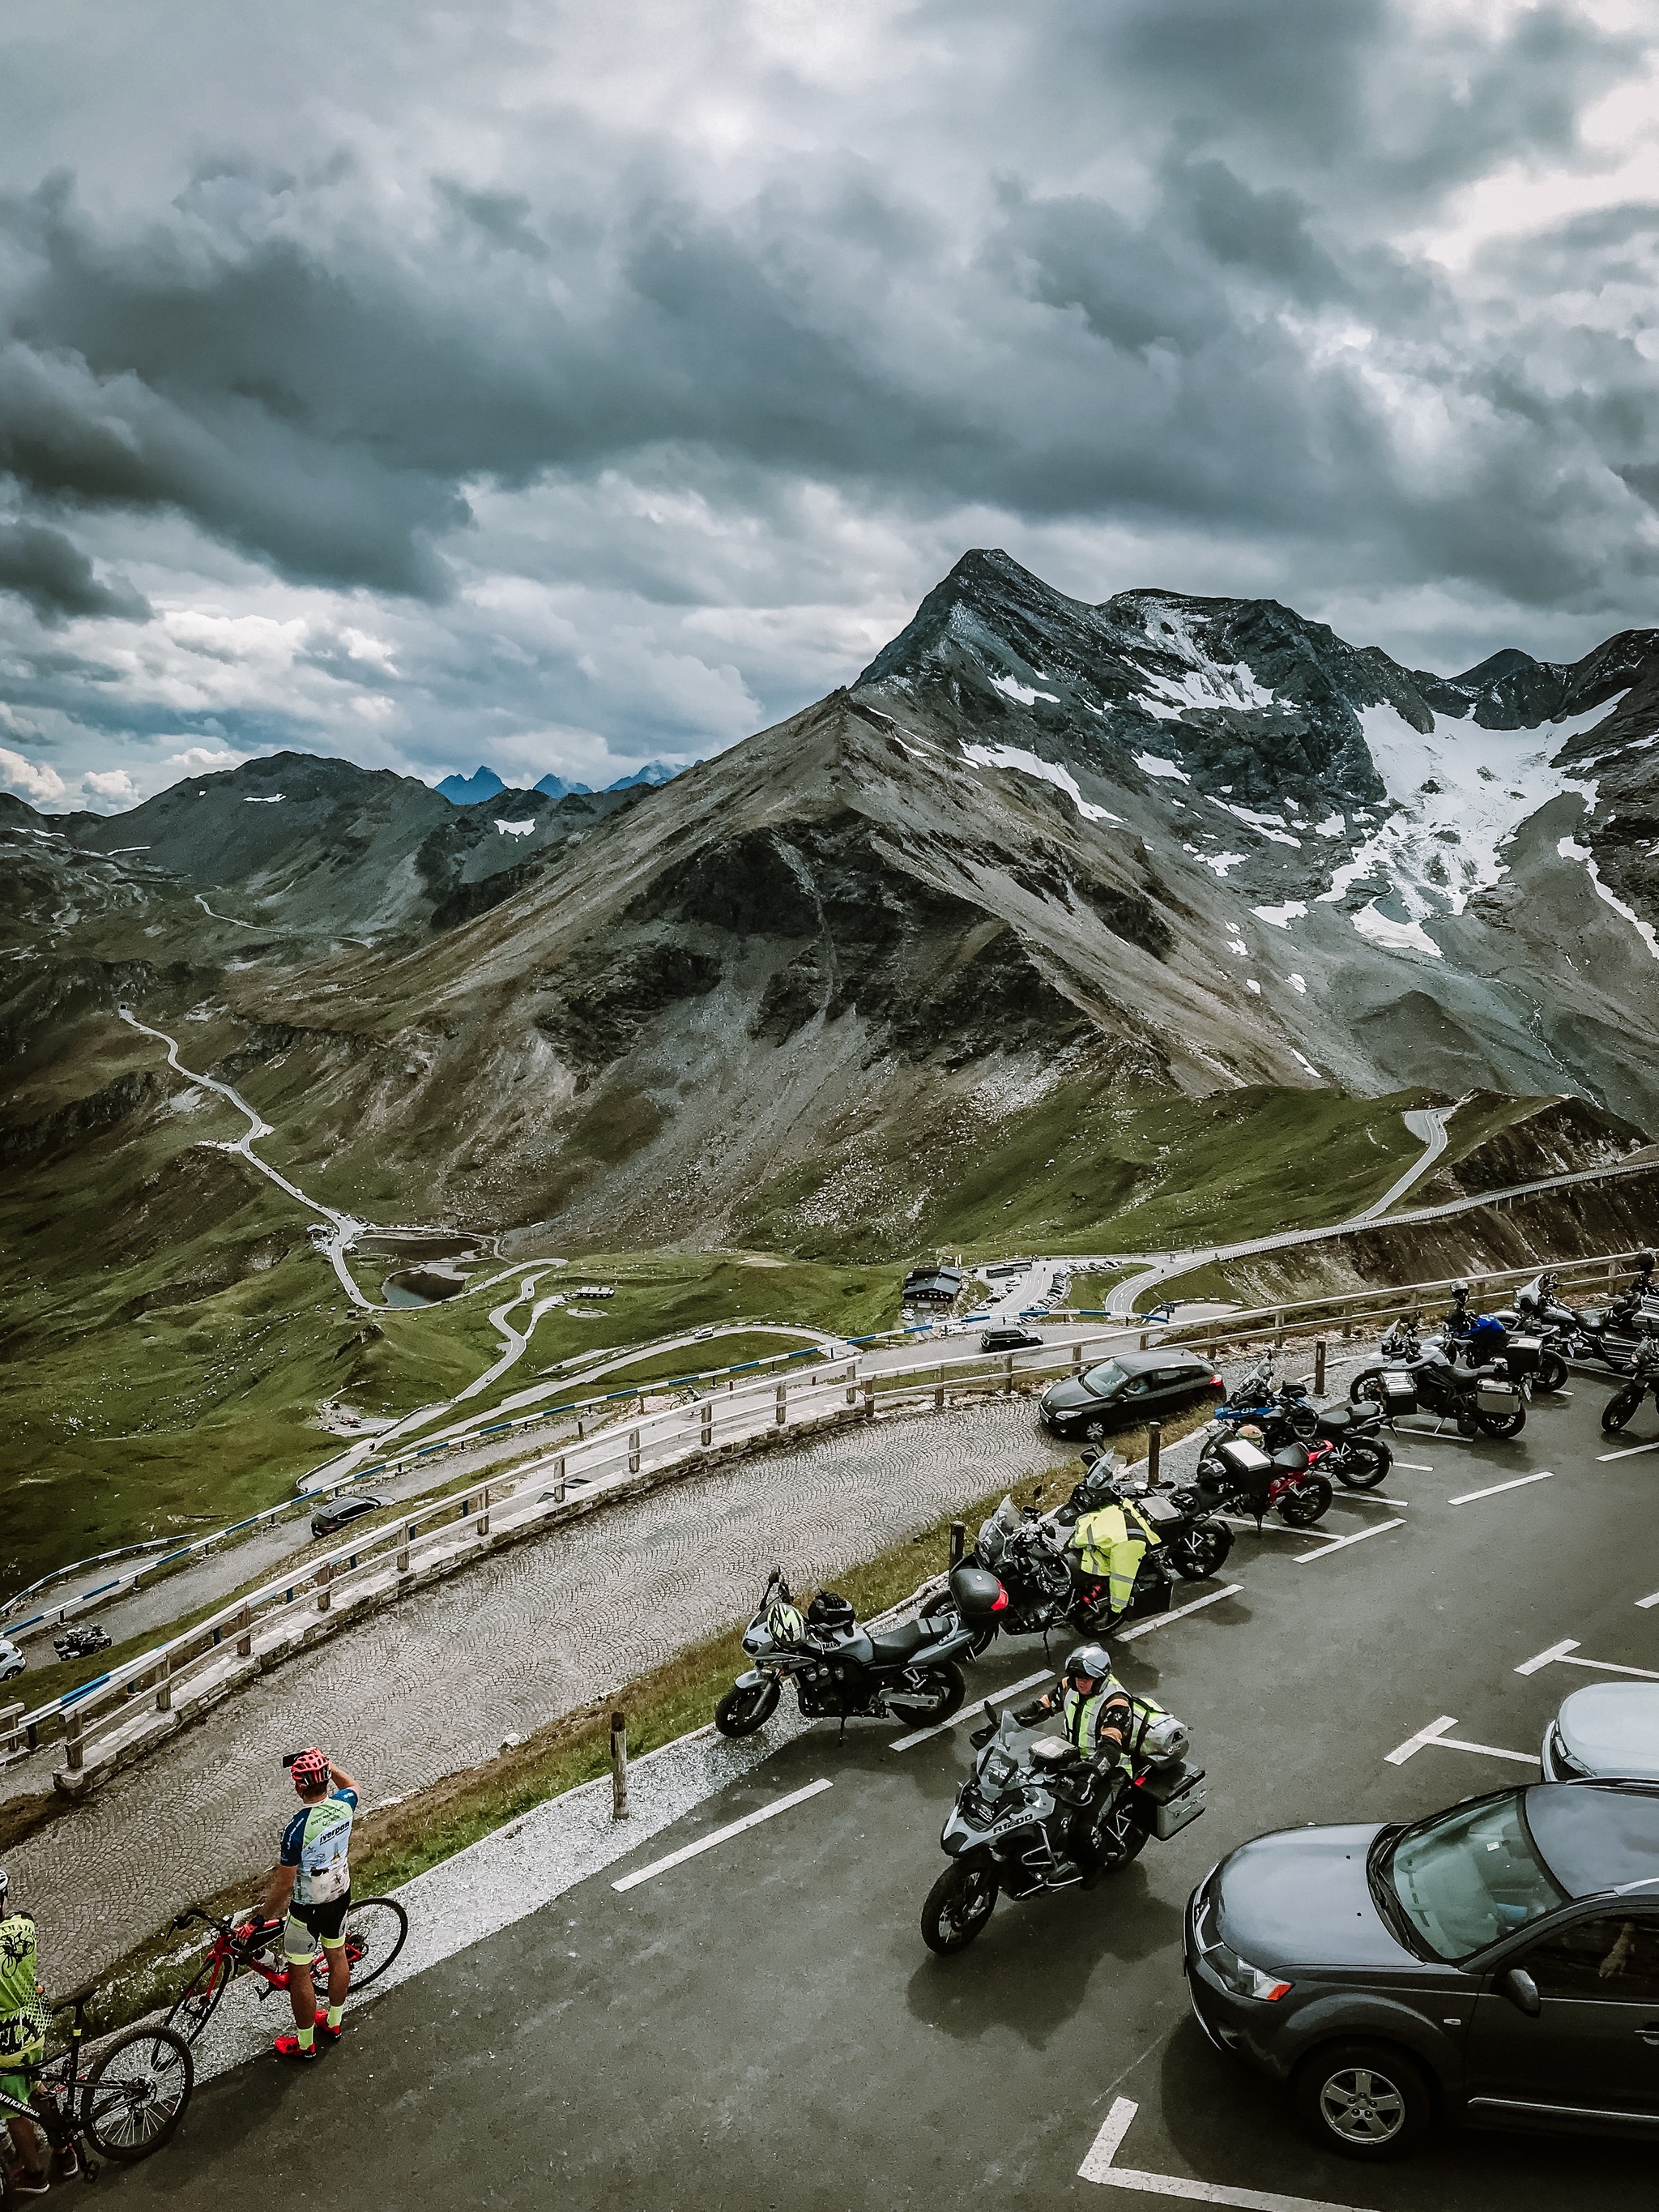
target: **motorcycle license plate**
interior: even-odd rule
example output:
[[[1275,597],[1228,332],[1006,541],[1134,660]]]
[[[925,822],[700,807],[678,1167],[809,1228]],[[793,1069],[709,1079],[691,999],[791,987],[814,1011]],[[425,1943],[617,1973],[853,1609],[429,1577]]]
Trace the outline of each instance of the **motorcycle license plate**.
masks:
[[[1156,1809],[1154,1832],[1159,1840],[1169,1840],[1200,1815],[1206,1808],[1206,1780],[1201,1771]]]

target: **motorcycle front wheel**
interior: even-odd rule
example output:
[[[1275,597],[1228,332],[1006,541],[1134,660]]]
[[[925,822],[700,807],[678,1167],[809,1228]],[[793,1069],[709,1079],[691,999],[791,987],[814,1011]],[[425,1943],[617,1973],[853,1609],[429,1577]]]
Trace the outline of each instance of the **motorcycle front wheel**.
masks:
[[[952,1863],[942,1872],[928,1893],[921,1917],[921,1932],[927,1946],[938,1954],[949,1955],[963,1949],[973,1942],[990,1919],[1000,1891],[997,1879],[983,1868]]]
[[[1367,1370],[1353,1376],[1349,1386],[1349,1401],[1354,1404],[1368,1402],[1382,1405],[1385,1402],[1381,1369]]]
[[[1392,1455],[1389,1446],[1378,1440],[1367,1439],[1346,1444],[1335,1466],[1338,1475],[1345,1487],[1357,1491],[1369,1491],[1384,1480],[1392,1464]]]
[[[1501,1440],[1510,1438],[1519,1434],[1525,1425],[1526,1412],[1524,1405],[1519,1405],[1510,1414],[1495,1414],[1478,1412],[1475,1418],[1480,1431],[1490,1437]]]
[[[1540,1367],[1533,1380],[1534,1392],[1544,1395],[1552,1395],[1562,1389],[1566,1382],[1568,1372],[1565,1362],[1558,1354],[1546,1353],[1541,1357]]]
[[[966,1681],[954,1662],[945,1661],[927,1668],[922,1683],[915,1690],[890,1693],[885,1701],[888,1712],[910,1727],[923,1727],[945,1723],[959,1710],[966,1695]]]
[[[1638,1390],[1625,1389],[1616,1394],[1605,1407],[1601,1417],[1601,1426],[1603,1433],[1613,1434],[1622,1431],[1642,1403],[1643,1393]]]
[[[758,1686],[733,1685],[718,1703],[714,1722],[718,1732],[729,1738],[740,1738],[758,1730],[770,1717],[779,1702],[780,1684],[770,1678]]]
[[[1167,1541],[1169,1561],[1183,1578],[1194,1581],[1208,1578],[1219,1571],[1232,1548],[1233,1531],[1219,1522],[1210,1521],[1200,1523]]]
[[[1298,1478],[1274,1508],[1283,1522],[1293,1528],[1310,1527],[1322,1517],[1331,1504],[1334,1492],[1326,1477],[1313,1472]]]

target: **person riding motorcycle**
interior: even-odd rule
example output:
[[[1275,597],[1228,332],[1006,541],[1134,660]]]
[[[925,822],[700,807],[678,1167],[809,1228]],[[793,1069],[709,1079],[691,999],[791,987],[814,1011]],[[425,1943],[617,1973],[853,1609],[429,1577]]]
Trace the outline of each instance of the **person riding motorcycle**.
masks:
[[[1109,1654],[1098,1644],[1077,1647],[1066,1661],[1057,1688],[1014,1710],[1013,1717],[1023,1726],[1035,1726],[1051,1716],[1058,1716],[1067,1740],[1085,1763],[1086,1771],[1079,1776],[1076,1806],[1067,1830],[1067,1849],[1082,1873],[1082,1887],[1092,1889],[1103,1870],[1103,1855],[1095,1829],[1094,1810],[1123,1753],[1135,1718],[1135,1701],[1115,1675]]]
[[[1161,1542],[1154,1526],[1133,1502],[1109,1492],[1112,1501],[1084,1513],[1076,1522],[1066,1547],[1079,1577],[1092,1588],[1088,1626],[1107,1628],[1127,1609],[1140,1565],[1148,1549]]]
[[[1455,1281],[1452,1286],[1452,1303],[1442,1323],[1443,1334],[1447,1337],[1460,1336],[1467,1333],[1470,1326],[1469,1301],[1472,1292],[1472,1285],[1468,1279]]]

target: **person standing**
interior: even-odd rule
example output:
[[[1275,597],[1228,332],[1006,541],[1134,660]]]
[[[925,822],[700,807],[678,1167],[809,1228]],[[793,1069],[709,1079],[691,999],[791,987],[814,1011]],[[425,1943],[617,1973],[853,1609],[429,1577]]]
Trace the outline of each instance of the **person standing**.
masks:
[[[0,2092],[15,2103],[27,2106],[31,2101],[31,2069],[38,2065],[44,2053],[47,2021],[37,1976],[37,1930],[33,1916],[10,1906],[8,1875],[0,1869]],[[9,2142],[22,2163],[8,2179],[7,2191],[21,2196],[45,2195],[50,2187],[52,2159],[42,2130],[34,2119],[8,2111]],[[72,2160],[64,2171],[76,2171]]]
[[[279,1855],[263,1899],[265,1917],[272,1920],[285,1911],[284,1949],[295,2032],[276,2039],[275,2054],[286,2060],[309,2062],[318,2057],[317,2035],[336,2043],[341,2035],[343,2008],[350,1978],[343,1926],[351,1901],[349,1849],[358,1793],[355,1780],[313,1747],[287,1760],[301,1806],[283,1832]],[[328,2002],[325,2014],[318,2008],[311,1962],[319,1942],[326,1956]]]

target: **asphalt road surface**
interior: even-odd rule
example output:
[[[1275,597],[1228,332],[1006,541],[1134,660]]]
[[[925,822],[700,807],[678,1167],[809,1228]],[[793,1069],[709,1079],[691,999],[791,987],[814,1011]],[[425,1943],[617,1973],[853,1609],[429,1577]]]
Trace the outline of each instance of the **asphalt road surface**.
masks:
[[[282,2178],[285,2193],[369,2199],[683,2212],[891,2212],[891,2207],[1151,2205],[1145,2190],[1083,2179],[1077,2171],[1119,2099],[1139,2107],[1115,2160],[1191,2202],[1372,2208],[1372,2212],[1559,2212],[1561,2206],[1651,2212],[1652,2147],[1443,2131],[1402,2166],[1366,2172],[1305,2142],[1277,2092],[1210,2048],[1189,2017],[1178,1960],[1182,1905],[1192,1886],[1221,1853],[1260,1830],[1317,1821],[1407,1818],[1535,1771],[1525,1765],[1559,1698],[1596,1673],[1559,1660],[1523,1675],[1518,1667],[1570,1638],[1580,1659],[1659,1670],[1659,1554],[1652,1506],[1659,1449],[1603,1460],[1653,1434],[1604,1441],[1595,1425],[1606,1386],[1577,1375],[1569,1402],[1540,1405],[1513,1443],[1403,1437],[1383,1501],[1338,1500],[1323,1528],[1355,1542],[1242,1531],[1222,1577],[1241,1590],[1127,1647],[1121,1671],[1186,1717],[1210,1777],[1210,1811],[1093,1893],[999,1907],[984,1936],[955,1960],[929,1955],[917,1929],[922,1899],[942,1863],[937,1831],[969,1757],[963,1726],[896,1754],[888,1729],[811,1729],[746,1780],[553,1905],[357,2011],[344,2044],[308,2072],[261,2062],[200,2090],[178,2142],[144,2168],[108,2178],[118,2197],[206,2209]],[[820,1779],[832,1785],[624,1893],[615,1880]],[[1041,1650],[1018,1642],[976,1669],[975,1692],[1030,1673]],[[1428,1742],[1397,1765],[1388,1756],[1448,1713],[1469,1751]]]

